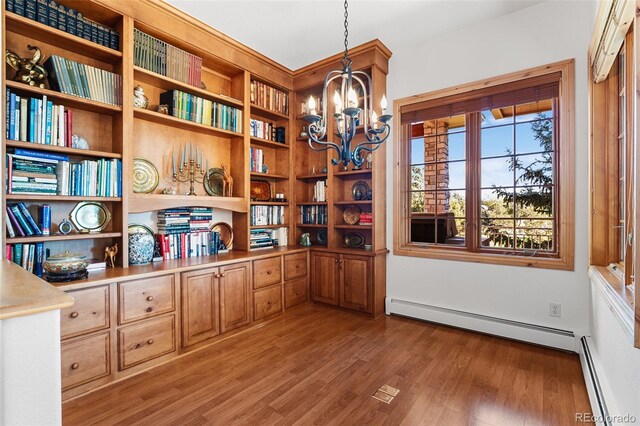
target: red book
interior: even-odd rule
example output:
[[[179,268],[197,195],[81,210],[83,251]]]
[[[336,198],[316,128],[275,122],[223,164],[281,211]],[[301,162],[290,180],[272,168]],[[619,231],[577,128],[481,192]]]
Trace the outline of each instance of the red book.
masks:
[[[6,247],[5,259],[6,259],[10,261],[13,259],[12,246],[13,245],[7,244]]]

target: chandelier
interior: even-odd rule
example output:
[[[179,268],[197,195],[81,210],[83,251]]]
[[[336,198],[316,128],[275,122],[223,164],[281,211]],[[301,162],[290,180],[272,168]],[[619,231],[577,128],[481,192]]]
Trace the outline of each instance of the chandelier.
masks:
[[[372,85],[370,76],[362,71],[352,71],[352,62],[348,54],[348,2],[344,1],[344,44],[345,48],[343,57],[341,61],[342,69],[330,71],[325,77],[322,95],[321,114],[316,113],[316,100],[311,95],[307,103],[308,114],[303,117],[309,123],[308,132],[308,143],[312,150],[319,151],[326,151],[332,149],[336,151],[338,157],[332,159],[331,164],[336,165],[342,163],[345,167],[351,162],[358,168],[362,165],[367,153],[377,150],[388,138],[390,131],[389,121],[394,117],[386,113],[387,101],[384,93],[381,100],[381,115],[378,116],[371,105],[372,101],[369,96]],[[335,129],[335,135],[340,139],[339,144],[330,140],[322,141],[327,134],[328,114],[328,94],[331,85],[335,80],[339,80],[335,85],[340,87],[334,91],[333,98]],[[358,142],[352,150],[352,144],[360,123],[366,140]],[[362,98],[363,108],[359,108],[359,97]]]

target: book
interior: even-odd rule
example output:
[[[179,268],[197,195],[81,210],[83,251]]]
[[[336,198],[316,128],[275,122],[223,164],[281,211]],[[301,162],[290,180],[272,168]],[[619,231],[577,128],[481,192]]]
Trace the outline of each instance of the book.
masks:
[[[17,218],[13,212],[11,208],[11,206],[7,206],[6,209],[6,213],[9,219],[7,222],[12,224],[15,232],[22,237],[26,236],[25,232],[22,228]]]
[[[37,0],[37,10],[36,17],[37,21],[43,24],[48,25],[49,19],[48,0]]]
[[[26,236],[31,236],[35,235],[35,231],[31,228],[27,220],[23,215],[18,205],[11,205],[10,208],[12,213],[20,227],[24,232]]]
[[[24,202],[19,202],[18,207],[23,216],[25,217],[29,225],[36,235],[42,235],[42,231],[41,230],[38,226],[32,215],[31,215]]]
[[[8,212],[5,211],[5,219],[7,231],[9,235],[9,237],[13,238],[16,237],[16,234],[11,220],[10,219]]]
[[[48,11],[48,20],[47,24],[53,28],[57,28],[58,26],[58,19],[57,2],[54,0],[49,0],[48,7],[47,5]]]
[[[37,20],[37,0],[24,0],[25,13],[24,16],[32,20]]]
[[[28,253],[28,259],[26,263],[25,269],[26,269],[30,272],[34,272],[35,254],[35,244],[27,244],[28,248],[29,248]]]
[[[44,242],[39,242],[35,244],[35,251],[34,260],[33,273],[39,277],[43,276],[44,249]]]
[[[26,157],[30,157],[34,159],[44,159],[60,161],[69,161],[69,156],[45,151],[39,151],[17,148],[16,147],[15,152],[15,156]]]
[[[17,14],[21,16],[25,16],[25,0],[14,0],[13,3],[13,11]]]
[[[13,262],[20,266],[22,266],[23,258],[23,244],[15,244],[14,247],[12,261],[13,259]]]
[[[48,204],[44,204],[41,209],[41,227],[42,235],[46,236],[50,235],[51,221],[51,208]]]

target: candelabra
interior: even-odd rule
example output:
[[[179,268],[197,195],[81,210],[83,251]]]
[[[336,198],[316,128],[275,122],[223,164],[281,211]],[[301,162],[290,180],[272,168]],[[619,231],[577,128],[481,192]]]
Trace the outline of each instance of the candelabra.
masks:
[[[207,169],[208,171],[208,159],[205,170],[202,167],[203,163],[202,154],[198,146],[195,146],[195,156],[194,153],[194,145],[189,142],[188,159],[187,156],[187,147],[185,144],[181,150],[181,159],[179,169],[176,164],[176,157],[175,152],[172,152],[172,182],[190,182],[190,189],[188,195],[196,195],[194,187],[194,182],[203,183]]]

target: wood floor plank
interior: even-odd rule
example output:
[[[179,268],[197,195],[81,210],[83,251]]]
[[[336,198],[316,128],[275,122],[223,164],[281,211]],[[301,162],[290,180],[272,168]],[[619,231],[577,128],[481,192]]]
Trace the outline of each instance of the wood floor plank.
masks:
[[[289,425],[293,424],[340,425],[364,424],[369,425],[562,425],[574,423],[576,412],[591,412],[577,355],[400,317],[384,317],[374,321],[359,315],[318,306],[309,305],[294,310],[273,321],[87,395],[63,404],[64,425],[210,425]],[[388,405],[371,397],[384,384],[400,389],[400,393]]]

